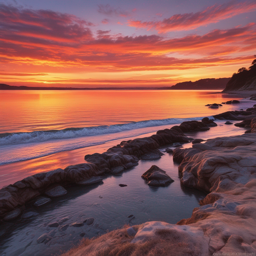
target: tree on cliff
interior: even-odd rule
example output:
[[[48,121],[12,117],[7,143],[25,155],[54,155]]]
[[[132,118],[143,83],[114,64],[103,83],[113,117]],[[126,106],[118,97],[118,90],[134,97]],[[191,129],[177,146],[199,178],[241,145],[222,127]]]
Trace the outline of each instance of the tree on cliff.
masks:
[[[228,82],[224,91],[241,90],[256,90],[256,59],[255,59],[252,61],[252,65],[247,69],[244,67],[243,67],[238,70],[238,73],[234,73],[232,77],[229,82]],[[256,55],[254,56],[255,57],[256,57]]]

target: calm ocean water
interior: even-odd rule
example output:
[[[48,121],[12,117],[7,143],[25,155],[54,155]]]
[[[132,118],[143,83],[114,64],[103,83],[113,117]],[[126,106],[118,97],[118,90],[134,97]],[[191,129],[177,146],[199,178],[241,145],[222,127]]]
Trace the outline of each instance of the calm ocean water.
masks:
[[[220,94],[215,91],[137,91],[121,91],[104,91],[0,91],[0,165],[36,158],[63,151],[103,144],[109,141],[135,136],[156,131],[156,126],[163,126],[181,123],[182,121],[196,119],[236,108],[244,108],[241,104],[237,106],[225,105],[217,110],[206,107],[205,104],[225,101],[229,95]]]

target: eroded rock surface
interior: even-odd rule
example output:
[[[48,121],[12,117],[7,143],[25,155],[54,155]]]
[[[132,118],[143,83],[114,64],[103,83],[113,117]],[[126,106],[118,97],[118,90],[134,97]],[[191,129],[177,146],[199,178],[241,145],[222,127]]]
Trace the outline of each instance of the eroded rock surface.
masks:
[[[210,193],[200,202],[200,207],[194,209],[191,218],[182,220],[175,225],[162,222],[149,222],[133,227],[136,231],[129,235],[127,229],[122,229],[113,231],[90,241],[65,255],[86,255],[91,256],[96,254],[127,255],[165,255],[227,255],[231,254],[244,255],[252,255],[256,254],[256,144],[256,133],[247,133],[240,136],[227,137],[212,139],[207,141],[203,144],[194,144],[192,148],[184,149],[180,148],[174,149],[174,160],[180,163],[179,168],[179,172],[181,179],[181,183],[185,186],[203,190]]]

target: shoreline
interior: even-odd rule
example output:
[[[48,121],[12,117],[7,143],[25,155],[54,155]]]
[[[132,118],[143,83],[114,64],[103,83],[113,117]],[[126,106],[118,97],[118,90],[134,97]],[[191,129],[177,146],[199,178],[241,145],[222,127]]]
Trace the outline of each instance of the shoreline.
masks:
[[[254,118],[251,119],[249,132],[239,136],[221,137],[208,140],[203,144],[194,144],[192,148],[178,148],[174,150],[174,161],[179,162],[179,172],[181,179],[181,185],[207,191],[208,195],[200,202],[200,207],[194,209],[191,218],[181,220],[175,225],[159,221],[153,221],[116,230],[91,240],[82,241],[79,246],[62,255],[64,256],[79,255],[95,255],[107,253],[112,254],[125,253],[129,255],[152,255],[167,255],[171,252],[177,255],[228,255],[234,253],[238,255],[254,255],[256,251],[255,211],[256,207],[256,159],[255,155],[256,145],[256,118],[254,113]],[[241,125],[246,126],[247,121],[242,121]]]
[[[148,147],[148,146],[153,150],[139,152],[131,153],[134,154],[134,157],[130,158],[128,162],[126,161],[128,160],[119,156],[117,158],[116,153],[119,151],[120,147],[112,147],[112,150],[110,150],[110,153],[114,153],[115,157],[110,161],[113,161],[113,166],[111,166],[110,171],[114,172],[117,171],[115,168],[119,167],[121,162],[121,165],[126,165],[130,163],[131,167],[137,164],[138,162],[138,158],[139,158],[144,155],[142,153],[150,154],[150,152],[155,150],[160,147],[153,144],[155,143],[151,141],[151,143],[147,142],[144,146]],[[181,142],[188,141],[188,138],[178,132],[177,128],[173,129],[170,129],[170,131],[163,135],[156,137],[160,144],[160,146],[167,145],[173,143],[173,135],[176,136],[178,135]],[[89,160],[90,161],[92,165],[91,166],[89,172],[93,170],[93,171],[95,175],[95,165],[97,169],[101,168],[105,165],[103,164],[105,163],[99,162],[99,156],[98,154],[97,157],[91,156],[87,156],[87,160]],[[84,177],[88,178],[88,170],[86,171],[87,173],[82,173],[82,177],[84,180]],[[196,129],[203,130],[206,126],[199,125],[199,128],[197,125]],[[51,173],[56,176],[60,175],[60,170],[55,173]],[[132,152],[130,151],[129,153],[129,146],[127,149],[128,155]],[[33,184],[34,181],[30,179],[31,180],[27,181]],[[175,131],[177,133],[172,134],[169,132],[173,132]],[[155,155],[160,154],[155,151]],[[112,155],[108,159],[110,160],[113,155],[109,154]],[[165,140],[165,142],[162,141],[163,137]],[[100,161],[101,161],[105,160],[107,159],[101,159]],[[122,143],[120,143],[120,144],[122,148]],[[104,168],[110,168],[105,166]],[[97,171],[96,172],[97,174],[101,174],[102,173],[97,173]],[[60,183],[58,179],[58,184]],[[19,184],[19,186],[21,186],[22,187],[23,186]],[[127,167],[128,167],[129,170],[129,164]],[[161,132],[158,134],[157,132],[158,136]],[[84,170],[81,171],[84,172]],[[239,116],[238,119],[240,118]],[[140,140],[142,139],[137,139]],[[91,175],[90,173],[89,176]],[[80,176],[79,179],[81,178]]]

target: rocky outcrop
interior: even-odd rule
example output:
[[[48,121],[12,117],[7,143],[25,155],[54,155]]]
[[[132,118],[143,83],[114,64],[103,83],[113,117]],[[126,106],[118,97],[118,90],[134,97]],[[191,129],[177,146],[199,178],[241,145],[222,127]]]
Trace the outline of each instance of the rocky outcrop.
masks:
[[[209,194],[200,202],[201,206],[194,209],[191,218],[182,220],[175,225],[162,222],[149,222],[132,227],[134,232],[128,233],[126,228],[114,231],[92,240],[69,252],[64,256],[73,255],[149,255],[229,255],[233,254],[242,255],[252,255],[256,254],[256,142],[256,134],[254,133],[248,133],[240,136],[227,137],[208,140],[203,144],[194,144],[192,148],[185,149],[177,148],[174,151],[174,160],[180,163],[179,170],[182,185],[206,191]],[[251,126],[253,132],[256,123],[253,119]]]
[[[60,195],[65,195],[65,189],[57,186],[57,185],[61,184],[64,186],[70,183],[75,183],[82,180],[91,178],[92,176],[96,176],[102,174],[102,171],[98,169],[95,165],[88,163],[84,164],[81,164],[68,167],[64,169],[58,169],[48,172],[35,174],[13,184],[3,188],[0,191],[0,217],[4,216],[9,212],[23,205],[27,202],[42,195],[46,192],[53,193],[57,195],[56,193],[60,193]],[[38,206],[43,205],[41,201],[36,200],[36,205]]]
[[[227,83],[226,87],[223,92],[242,90],[255,90],[256,88],[256,59],[252,62],[252,66],[250,66],[248,70],[246,68],[242,68],[238,70],[238,73],[234,73],[232,77],[228,83]]]
[[[65,189],[71,184],[78,185],[89,185],[101,182],[102,178],[98,177],[104,174],[108,174],[118,175],[124,171],[133,167],[138,164],[139,159],[151,160],[160,158],[162,153],[157,149],[162,146],[177,143],[184,143],[191,140],[183,134],[185,132],[194,131],[209,130],[209,125],[197,121],[183,122],[180,126],[175,126],[170,129],[160,130],[156,134],[149,137],[141,138],[122,142],[118,145],[111,148],[101,154],[94,154],[85,156],[86,163],[69,166],[64,169],[58,169],[51,171],[33,175],[6,187],[0,190],[0,218],[4,218],[8,213],[24,205],[28,202],[34,202],[35,206],[39,207],[50,201],[50,198],[42,197],[44,195],[48,195],[49,197],[62,196],[69,192]]]
[[[168,175],[167,175],[165,171],[161,169],[157,166],[156,165],[152,165],[150,169],[145,172],[141,177],[146,180],[148,185],[151,186],[166,186],[173,182],[174,180]]]
[[[228,111],[220,114],[214,115],[214,118],[218,120],[246,120],[250,119],[250,120],[255,117],[256,117],[256,108],[248,108],[248,109],[244,111],[245,110],[237,111]]]

